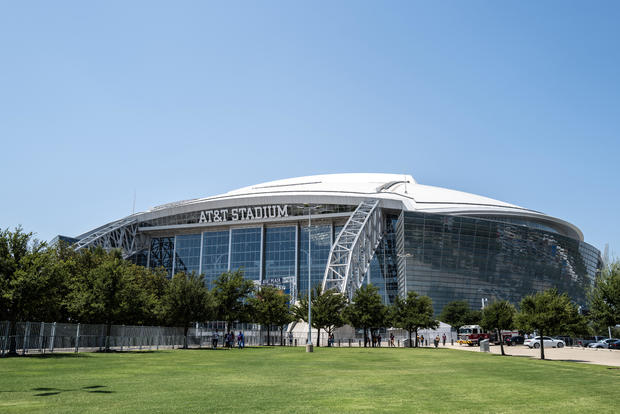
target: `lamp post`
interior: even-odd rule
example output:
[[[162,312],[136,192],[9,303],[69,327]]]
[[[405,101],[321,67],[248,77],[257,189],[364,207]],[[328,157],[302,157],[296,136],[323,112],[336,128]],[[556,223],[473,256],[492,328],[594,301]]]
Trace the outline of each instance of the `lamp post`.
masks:
[[[311,331],[312,327],[311,320],[311,213],[313,208],[318,208],[318,206],[311,207],[313,206],[308,205],[309,218],[308,233],[308,335],[306,347],[306,352],[313,352],[312,335]]]

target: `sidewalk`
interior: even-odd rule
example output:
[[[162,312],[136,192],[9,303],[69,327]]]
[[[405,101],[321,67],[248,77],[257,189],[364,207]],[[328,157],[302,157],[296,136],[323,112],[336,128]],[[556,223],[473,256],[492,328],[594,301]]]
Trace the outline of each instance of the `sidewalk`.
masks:
[[[593,364],[620,367],[620,350],[597,349],[577,347],[565,347],[563,348],[545,348],[545,358],[549,360],[554,360],[586,363]],[[505,346],[504,349],[507,355],[528,357],[536,359],[540,359],[540,349],[532,349],[522,345],[516,346]],[[475,346],[460,345],[456,344],[452,346],[446,343],[446,348],[456,349],[465,351],[480,352],[479,347]],[[490,345],[490,351],[494,354],[501,354],[501,350],[499,345]]]

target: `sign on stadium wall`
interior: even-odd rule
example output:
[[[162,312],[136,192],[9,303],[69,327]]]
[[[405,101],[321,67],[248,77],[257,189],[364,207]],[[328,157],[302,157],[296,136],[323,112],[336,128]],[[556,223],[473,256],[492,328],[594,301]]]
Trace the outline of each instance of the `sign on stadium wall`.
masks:
[[[289,205],[270,205],[266,206],[256,206],[235,208],[231,208],[208,210],[204,210],[200,212],[199,223],[207,223],[233,221],[248,221],[272,218],[288,217]]]

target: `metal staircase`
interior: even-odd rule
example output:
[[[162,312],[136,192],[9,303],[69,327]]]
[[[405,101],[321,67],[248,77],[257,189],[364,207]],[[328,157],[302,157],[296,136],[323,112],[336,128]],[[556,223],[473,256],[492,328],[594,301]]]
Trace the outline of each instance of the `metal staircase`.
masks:
[[[363,201],[352,214],[337,238],[330,251],[327,265],[322,286],[323,290],[332,289],[344,294],[351,298],[356,289],[362,286],[365,275],[370,265],[371,260],[383,234],[383,220],[382,209],[378,207],[380,200],[374,199]]]
[[[138,219],[133,215],[111,223],[103,227],[88,235],[71,246],[75,251],[90,247],[100,246],[107,250],[117,248],[122,249],[123,257],[127,258],[135,254],[138,250],[136,235],[138,228]]]

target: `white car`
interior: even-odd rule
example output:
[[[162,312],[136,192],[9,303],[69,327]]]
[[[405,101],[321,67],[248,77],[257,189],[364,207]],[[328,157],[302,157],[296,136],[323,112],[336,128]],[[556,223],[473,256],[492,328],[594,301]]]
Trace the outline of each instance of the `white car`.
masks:
[[[561,348],[565,346],[565,342],[561,340],[545,336],[543,338],[544,343],[544,347]],[[538,337],[526,339],[524,342],[524,345],[530,348],[536,348],[536,349],[540,348],[540,336],[536,336]]]

